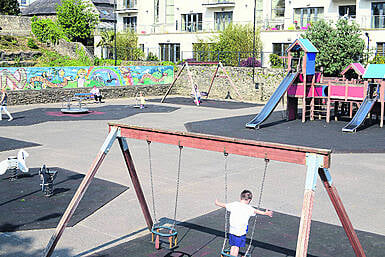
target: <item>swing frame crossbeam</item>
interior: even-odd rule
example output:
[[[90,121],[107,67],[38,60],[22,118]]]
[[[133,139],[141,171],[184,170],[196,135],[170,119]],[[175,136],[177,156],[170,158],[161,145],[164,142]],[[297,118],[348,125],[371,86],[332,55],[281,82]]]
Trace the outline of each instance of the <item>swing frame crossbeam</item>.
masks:
[[[43,256],[47,257],[51,256],[70,219],[74,213],[79,203],[114,142],[118,140],[133,186],[139,202],[148,228],[150,232],[153,226],[153,221],[139,181],[132,157],[127,143],[126,138],[143,140],[186,147],[253,157],[298,164],[307,166],[305,190],[296,250],[296,257],[306,257],[310,233],[310,226],[317,178],[319,175],[330,198],[355,253],[357,257],[365,257],[364,251],[360,243],[336,189],[332,181],[329,170],[331,157],[331,151],[329,150],[264,142],[205,135],[201,134],[184,132],[176,132],[128,125],[116,123],[109,123],[109,133],[95,159],[68,206],[44,251]]]

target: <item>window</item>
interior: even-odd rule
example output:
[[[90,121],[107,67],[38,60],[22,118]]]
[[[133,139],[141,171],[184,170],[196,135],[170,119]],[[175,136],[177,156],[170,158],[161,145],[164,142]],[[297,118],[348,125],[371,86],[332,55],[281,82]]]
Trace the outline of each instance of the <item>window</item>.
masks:
[[[161,60],[164,61],[169,61],[176,62],[180,60],[180,45],[179,43],[175,44],[171,43],[162,43],[158,45],[160,46],[160,52]]]
[[[191,14],[182,14],[182,23],[181,30],[191,32],[202,31],[202,13],[193,13]]]
[[[294,9],[294,24],[296,24],[297,28],[308,27],[306,26],[312,22],[316,21],[323,17],[324,9],[323,7],[311,7],[307,8],[298,8]]]
[[[166,24],[172,24],[174,21],[174,0],[166,0],[166,8],[165,12],[166,18]]]
[[[273,53],[278,55],[281,56],[287,56],[287,54],[286,50],[290,45],[290,43],[273,43]]]
[[[272,3],[272,18],[277,18],[284,17],[285,11],[285,1],[283,0],[273,0]]]
[[[215,30],[223,30],[225,29],[227,25],[229,25],[232,21],[233,12],[231,11],[229,12],[216,12],[214,13],[215,25]]]
[[[377,42],[376,55],[385,56],[385,42]]]
[[[339,6],[338,8],[339,12],[339,16],[341,17],[345,17],[354,18],[356,17],[356,5],[346,5],[342,6]]]
[[[128,30],[128,29],[132,30],[136,32],[137,30],[137,17],[135,16],[131,16],[133,17],[123,17],[124,30]]]
[[[385,28],[384,9],[385,11],[385,2],[378,2],[376,3],[372,3],[372,16],[371,27],[374,28]]]
[[[124,0],[124,7],[128,9],[132,9],[136,8],[137,2],[137,0]]]

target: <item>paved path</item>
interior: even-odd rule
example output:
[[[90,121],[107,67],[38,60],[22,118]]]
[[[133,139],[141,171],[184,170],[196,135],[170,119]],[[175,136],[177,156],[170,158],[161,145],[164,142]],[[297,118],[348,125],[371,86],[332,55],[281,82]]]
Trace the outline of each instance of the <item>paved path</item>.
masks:
[[[18,126],[14,126],[6,120],[1,121],[0,128],[0,145],[8,139],[17,140],[17,148],[23,145],[23,140],[30,156],[27,162],[30,167],[39,167],[44,163],[48,165],[83,173],[87,171],[107,135],[107,122],[111,121],[156,128],[186,131],[184,123],[204,120],[255,114],[262,107],[254,107],[238,109],[226,109],[167,104],[161,105],[173,108],[157,112],[133,113],[127,105],[135,103],[132,99],[106,100],[102,106],[108,107],[111,112],[127,112],[127,115],[106,114],[101,119],[74,119],[62,120],[58,118],[23,126],[22,121],[34,110],[39,109],[43,115],[55,108],[60,108],[59,104],[19,106],[10,106],[9,109],[16,119]],[[331,173],[347,210],[356,229],[385,236],[385,185],[384,172],[385,154],[380,153],[370,154],[333,154]],[[93,252],[108,248],[146,234],[145,223],[133,190],[129,189],[118,197],[75,226],[66,229],[53,256],[85,256]],[[178,214],[178,221],[194,218],[217,209],[214,205],[215,198],[223,199],[223,154],[191,149],[184,149],[180,199]],[[301,211],[305,173],[305,168],[297,165],[277,162],[270,162],[263,198],[263,207],[294,216],[299,216]],[[177,146],[154,144],[152,148],[158,218],[173,216],[173,202],[175,190]],[[37,256],[47,243],[55,229],[45,229],[6,233],[0,233],[0,256]],[[246,187],[257,192],[264,165],[264,161],[238,156],[230,156],[230,165],[229,200],[237,200],[240,191]],[[96,177],[131,187],[125,166],[117,143],[115,143]],[[129,144],[147,200],[150,204],[150,193],[146,142],[129,139]],[[339,225],[338,219],[325,192],[319,182],[313,213],[313,220]],[[10,145],[0,152],[0,161],[17,152]],[[155,111],[157,103],[151,103]]]

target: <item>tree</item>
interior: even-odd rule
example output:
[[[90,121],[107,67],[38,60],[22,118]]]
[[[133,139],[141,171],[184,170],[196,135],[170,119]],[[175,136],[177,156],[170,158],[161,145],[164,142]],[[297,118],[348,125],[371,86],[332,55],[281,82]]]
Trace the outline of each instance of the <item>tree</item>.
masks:
[[[138,48],[138,38],[137,34],[133,31],[129,30],[123,33],[118,33],[116,42],[117,48],[117,58],[123,60],[140,60],[143,56],[144,58],[144,54],[142,50]]]
[[[194,44],[194,49],[197,53],[202,61],[219,59],[227,64],[232,65],[238,65],[239,59],[246,59],[251,56],[253,49],[253,27],[250,25],[237,25],[230,24],[222,31],[216,36],[210,39],[210,42],[206,42],[201,39],[198,44]],[[256,30],[256,42],[255,47],[256,55],[257,57],[262,48],[262,44],[260,38],[260,32],[258,27]],[[218,59],[218,54],[220,55]]]
[[[0,14],[7,15],[18,15],[20,12],[19,4],[17,0],[0,0]]]
[[[89,40],[92,39],[92,35],[95,28],[99,21],[98,15],[91,5],[86,3],[81,0],[63,0],[61,5],[57,5],[56,9],[57,15],[57,21],[66,36],[72,41],[81,42],[86,45]]]
[[[310,28],[301,36],[310,40],[318,50],[316,62],[316,68],[319,69],[323,67],[325,75],[336,76],[348,65],[353,62],[358,62],[362,58],[365,48],[365,43],[358,25],[354,22],[350,22],[345,19],[339,19],[335,25],[332,23],[321,20],[311,25]]]
[[[48,18],[42,18],[40,19],[35,16],[34,16],[31,21],[31,28],[32,32],[39,41],[43,43],[50,43],[55,44],[62,38],[66,39],[65,35],[64,35],[62,30],[55,22]]]

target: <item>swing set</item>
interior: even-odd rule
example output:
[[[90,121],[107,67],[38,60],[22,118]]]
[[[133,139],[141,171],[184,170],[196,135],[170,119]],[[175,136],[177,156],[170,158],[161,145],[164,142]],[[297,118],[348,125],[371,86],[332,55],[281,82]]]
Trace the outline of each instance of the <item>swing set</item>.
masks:
[[[44,251],[43,256],[47,257],[51,256],[70,219],[74,213],[79,203],[114,142],[118,140],[133,186],[142,210],[147,226],[155,241],[155,247],[159,246],[156,241],[163,236],[169,238],[169,244],[170,248],[177,246],[177,233],[175,227],[178,198],[178,191],[180,180],[180,168],[182,149],[185,147],[225,153],[225,159],[231,154],[265,159],[265,169],[260,190],[258,208],[261,202],[264,179],[266,175],[267,164],[271,160],[298,164],[307,166],[303,205],[301,215],[296,250],[296,257],[306,257],[307,253],[317,177],[319,176],[325,188],[341,222],[347,236],[357,257],[364,257],[365,254],[348,216],[334,184],[329,170],[331,157],[331,151],[322,149],[249,140],[222,137],[184,132],[178,132],[140,127],[114,123],[109,123],[109,133],[95,159],[68,206]],[[173,225],[163,227],[155,221],[155,225],[152,218],[140,184],[126,138],[148,141],[149,146],[153,142],[176,145],[179,149],[177,185]],[[223,247],[221,252],[222,256],[230,256]],[[227,182],[227,160],[225,160],[225,179]],[[149,159],[151,164],[151,152],[149,147]],[[225,238],[224,247],[226,242]]]
[[[215,80],[217,78],[223,78],[227,79],[231,86],[242,101],[243,99],[237,88],[235,86],[232,80],[221,62],[197,62],[191,63],[185,62],[179,71],[163,97],[160,102],[163,103],[178,79],[180,78],[183,70],[186,69],[191,88],[192,95],[194,99],[194,103],[198,106],[200,105],[200,95],[204,96],[208,98]],[[194,82],[189,66],[191,65],[216,65],[216,68],[211,79],[207,92],[203,91],[199,92],[198,85]],[[219,74],[220,71],[222,71],[222,75]]]

